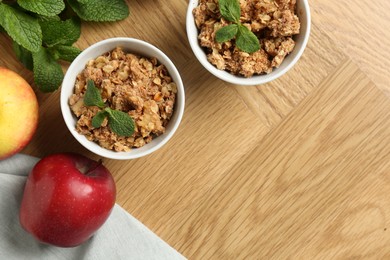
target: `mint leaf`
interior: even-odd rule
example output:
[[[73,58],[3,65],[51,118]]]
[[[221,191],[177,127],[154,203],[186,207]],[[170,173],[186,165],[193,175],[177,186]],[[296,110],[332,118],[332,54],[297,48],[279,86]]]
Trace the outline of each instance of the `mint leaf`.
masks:
[[[216,33],[216,38],[217,42],[221,43],[227,41],[231,40],[237,34],[238,30],[238,25],[236,24],[230,24],[230,25],[220,28]]]
[[[218,3],[220,12],[223,18],[224,18],[229,21],[239,23],[241,14],[241,11],[240,6],[238,0],[219,0]]]
[[[101,127],[102,124],[104,120],[108,115],[108,112],[104,110],[100,111],[92,118],[92,125],[94,128],[98,128]]]
[[[241,50],[248,53],[252,53],[259,50],[260,49],[260,45],[259,40],[256,35],[243,25],[240,24],[238,27],[238,31],[236,37],[236,46]]]
[[[39,21],[39,22],[44,21],[59,21],[62,19],[57,15],[52,16],[38,15],[38,17],[37,17]]]
[[[64,1],[62,0],[17,0],[17,3],[23,8],[29,11],[42,15],[49,16],[53,16],[59,14],[65,7]]]
[[[109,109],[111,108],[106,108],[105,111],[107,111],[109,116],[108,118],[108,122],[110,127],[113,132],[120,136],[124,136],[127,137],[131,136],[134,132],[135,124],[133,119],[126,113],[121,111],[115,110]]]
[[[58,45],[54,47],[53,46],[54,51],[59,59],[71,62],[81,53],[81,50],[76,47],[64,45]]]
[[[63,21],[39,21],[42,29],[43,39],[42,39],[44,44],[49,47],[57,45],[71,45],[79,39],[81,32],[81,28],[80,21],[74,18]]]
[[[83,20],[90,21],[116,21],[121,20],[129,16],[129,9],[125,1],[126,0],[113,0],[109,1],[105,0],[85,0],[81,1],[73,0],[67,0],[67,1],[76,14]]]
[[[26,49],[15,42],[13,42],[13,49],[16,55],[16,56],[26,68],[32,71],[33,69],[33,64],[32,53]]]
[[[51,92],[57,89],[61,85],[64,75],[61,67],[47,49],[41,46],[38,52],[32,53],[33,63],[33,67],[34,79],[35,83],[41,91],[46,92]]]
[[[31,16],[27,14],[8,5],[4,4],[0,2],[0,24],[14,41],[28,50],[32,52],[37,52],[40,48],[42,44],[42,34],[40,26],[37,20]]]
[[[84,104],[87,106],[96,106],[100,108],[104,108],[104,103],[101,97],[101,95],[99,89],[97,88],[92,80],[89,80],[88,79],[86,92],[84,98]]]

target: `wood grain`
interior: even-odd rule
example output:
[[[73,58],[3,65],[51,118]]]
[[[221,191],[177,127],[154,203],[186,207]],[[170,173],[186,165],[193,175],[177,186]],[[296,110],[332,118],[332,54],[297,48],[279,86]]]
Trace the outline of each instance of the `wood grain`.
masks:
[[[334,43],[365,72],[374,83],[390,97],[389,73],[390,61],[390,55],[389,51],[390,41],[390,17],[387,12],[390,8],[390,1],[386,0],[379,0],[374,2],[366,1],[343,0],[343,1],[332,0],[328,1],[318,0],[311,0],[310,3],[313,22],[315,24],[328,35],[329,35]]]
[[[383,257],[389,254],[390,233],[386,230],[390,223],[390,202],[388,198],[390,166],[390,102],[351,62],[345,62],[312,93],[288,116],[270,134],[266,136],[243,158],[200,200],[195,201],[188,218],[184,220],[177,220],[181,225],[170,232],[168,240],[192,259],[321,259],[329,257],[366,257],[370,256]],[[183,236],[187,242],[174,244],[178,236]]]
[[[390,25],[386,7],[390,7],[387,0],[379,0],[374,4],[349,0],[341,1],[311,1],[313,20],[311,36],[306,50],[297,65],[282,77],[268,84],[252,87],[236,86],[220,81],[205,70],[191,52],[185,33],[185,18],[188,1],[140,1],[128,1],[132,12],[128,19],[114,23],[82,23],[82,38],[75,44],[82,49],[97,41],[116,36],[134,37],[148,41],[162,50],[172,59],[182,76],[186,92],[186,108],[182,123],[175,135],[163,148],[146,157],[130,161],[103,160],[113,174],[117,184],[117,202],[129,212],[189,259],[310,259],[359,258],[390,259],[390,203],[388,196],[390,185],[390,101],[382,92],[390,97],[388,87],[390,54],[386,51],[390,36],[386,30]],[[97,158],[74,140],[62,120],[59,103],[59,92],[44,94],[36,91],[40,104],[40,121],[36,136],[23,152],[40,157],[57,152],[73,151]],[[18,72],[34,86],[32,73],[23,68],[13,55],[11,40],[1,33],[0,64]],[[68,64],[64,63],[62,70],[66,71]]]

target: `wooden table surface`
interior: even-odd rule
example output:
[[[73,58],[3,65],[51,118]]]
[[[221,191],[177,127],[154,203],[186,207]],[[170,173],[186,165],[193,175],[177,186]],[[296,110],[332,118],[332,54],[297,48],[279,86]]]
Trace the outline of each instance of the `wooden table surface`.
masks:
[[[236,86],[222,82],[207,72],[194,57],[187,41],[185,27],[187,0],[159,1],[128,0],[132,15],[124,21],[104,24],[82,23],[82,36],[76,45],[82,49],[100,40],[116,36],[133,37],[148,41],[163,50],[175,63],[182,76],[186,91],[186,109],[182,123],[174,137],[160,150],[146,157],[129,161],[103,160],[114,175],[118,188],[117,202],[164,240],[189,259],[390,259],[390,62],[389,1],[379,0],[375,2],[347,0],[311,0],[312,26],[311,38],[302,58],[294,68],[281,78],[268,84],[254,87]],[[41,157],[56,152],[74,151],[96,158],[76,142],[66,128],[61,116],[58,91],[51,94],[37,93],[40,104],[40,124],[34,139],[25,149],[25,153]],[[1,34],[0,64],[16,71],[32,83],[32,74],[17,61],[11,49],[11,41]]]

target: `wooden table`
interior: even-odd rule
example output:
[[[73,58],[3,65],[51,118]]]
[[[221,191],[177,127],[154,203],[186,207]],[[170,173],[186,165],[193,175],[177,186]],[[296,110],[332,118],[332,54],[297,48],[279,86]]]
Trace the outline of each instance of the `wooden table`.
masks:
[[[121,22],[109,24],[83,23],[82,36],[76,45],[82,49],[97,41],[114,36],[128,36],[148,41],[163,50],[174,62],[182,75],[186,91],[186,109],[182,124],[173,138],[160,150],[144,158],[130,161],[117,161],[105,159],[104,163],[114,174],[118,191],[118,203],[186,257],[196,259],[314,259],[355,258],[390,259],[390,91],[389,80],[390,54],[387,50],[390,45],[389,18],[386,12],[390,7],[388,0],[380,0],[375,3],[349,0],[341,1],[310,0],[312,11],[312,33],[307,49],[298,64],[284,76],[271,83],[255,87],[246,87],[227,84],[210,75],[198,62],[192,53],[186,38],[185,21],[187,1],[144,1],[128,0],[132,13],[129,18]],[[36,136],[23,152],[41,157],[54,152],[74,151],[96,158],[73,140],[61,117],[58,91],[51,94],[37,93],[40,103],[40,124]],[[21,66],[12,53],[10,40],[1,34],[0,64],[18,72],[32,84],[32,74]]]

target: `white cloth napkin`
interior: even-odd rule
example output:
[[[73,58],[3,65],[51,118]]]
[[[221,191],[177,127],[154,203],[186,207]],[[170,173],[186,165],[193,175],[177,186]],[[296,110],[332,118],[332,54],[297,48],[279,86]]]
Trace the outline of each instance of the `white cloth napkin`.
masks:
[[[0,259],[29,259],[27,260],[63,259],[69,260],[88,259],[186,259],[185,258],[118,205],[115,206],[109,218],[106,222],[89,241],[77,247],[71,248],[61,248],[42,244],[38,242],[20,226],[18,215],[26,177],[38,159],[26,155],[18,154],[0,162]]]

